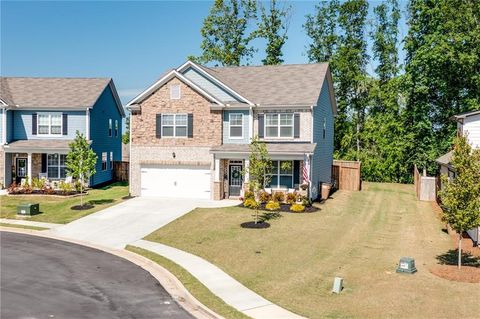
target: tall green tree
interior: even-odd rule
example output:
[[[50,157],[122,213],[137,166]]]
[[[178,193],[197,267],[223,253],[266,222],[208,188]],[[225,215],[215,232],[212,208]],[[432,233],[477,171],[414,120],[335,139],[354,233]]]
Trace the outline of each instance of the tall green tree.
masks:
[[[268,10],[264,5],[260,4],[260,19],[257,31],[254,33],[256,37],[267,39],[267,43],[265,51],[267,56],[262,61],[264,65],[277,65],[284,62],[282,48],[288,38],[287,34],[289,23],[291,8],[291,6],[284,6],[280,9],[276,0],[270,0]]]
[[[97,161],[97,156],[90,146],[84,135],[78,132],[77,130],[75,139],[69,144],[70,149],[66,159],[66,168],[68,175],[79,181],[80,185],[81,202],[81,206],[84,207],[83,198],[83,190],[84,186],[92,175],[96,173],[95,165]]]
[[[254,37],[248,29],[251,21],[256,19],[257,6],[255,0],[215,0],[209,14],[205,19],[201,30],[201,34],[203,39],[201,44],[202,54],[198,57],[194,57],[190,56],[189,59],[202,63],[207,63],[211,62],[216,65],[227,66],[239,66],[243,59],[250,59],[256,50],[249,44]]]
[[[130,141],[130,116],[127,116],[125,120],[125,131],[123,135],[122,136],[122,143],[124,144],[128,144]]]
[[[416,145],[411,153],[413,163],[420,167],[426,167],[432,174],[437,168],[434,159],[445,152],[450,148],[455,132],[455,124],[448,119],[453,115],[466,111],[480,109],[480,1],[474,0],[440,0],[436,1],[410,0],[408,7],[408,19],[409,31],[404,43],[406,54],[406,63],[405,67],[409,88],[409,94],[407,104],[407,119],[406,124],[410,132],[415,132]]]
[[[459,136],[454,139],[454,148],[451,163],[456,174],[455,178],[449,180],[447,175],[442,175],[442,189],[439,193],[443,208],[443,218],[458,234],[458,268],[461,268],[462,244],[462,236],[463,232],[476,227],[480,227],[480,149],[472,150],[465,136]]]

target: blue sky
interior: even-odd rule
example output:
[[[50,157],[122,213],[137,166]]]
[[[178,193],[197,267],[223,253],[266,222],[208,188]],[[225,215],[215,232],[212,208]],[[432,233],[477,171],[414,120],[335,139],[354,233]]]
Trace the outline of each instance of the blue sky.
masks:
[[[188,55],[199,55],[201,38],[199,31],[212,3],[211,1],[85,1],[81,2],[7,1],[2,0],[0,4],[1,16],[0,71],[2,76],[112,77],[123,103],[127,102],[156,80],[165,70],[178,66],[183,63]],[[289,31],[289,38],[284,48],[284,63],[308,63],[305,53],[308,40],[302,27],[306,14],[314,12],[315,1],[290,1],[293,9]],[[264,55],[262,41],[257,41],[260,50],[250,64],[259,64]],[[407,28],[403,20],[400,27],[400,37],[406,36]],[[380,1],[371,1],[370,8],[377,5]],[[373,70],[373,65],[369,65],[369,71]]]

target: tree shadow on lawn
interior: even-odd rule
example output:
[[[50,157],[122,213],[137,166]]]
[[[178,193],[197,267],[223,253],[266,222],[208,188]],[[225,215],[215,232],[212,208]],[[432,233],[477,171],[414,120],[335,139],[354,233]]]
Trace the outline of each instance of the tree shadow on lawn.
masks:
[[[454,250],[450,250],[446,253],[437,256],[436,259],[438,260],[439,264],[446,265],[457,265],[458,263],[458,250],[456,249]],[[467,252],[462,252],[462,265],[465,266],[480,268],[480,257],[474,256]]]
[[[87,202],[91,205],[96,205],[109,204],[114,202],[116,200],[112,199],[92,199],[94,200],[90,200]]]
[[[264,222],[270,220],[278,219],[282,217],[282,216],[279,212],[275,212],[265,211],[260,215],[259,216],[259,220],[260,222]]]

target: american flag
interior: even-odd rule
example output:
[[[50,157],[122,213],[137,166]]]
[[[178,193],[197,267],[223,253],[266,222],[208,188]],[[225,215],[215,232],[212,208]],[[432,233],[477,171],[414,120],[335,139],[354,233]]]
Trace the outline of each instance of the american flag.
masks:
[[[303,183],[308,183],[310,182],[309,177],[309,167],[310,165],[309,158],[306,154],[304,158],[303,173]]]

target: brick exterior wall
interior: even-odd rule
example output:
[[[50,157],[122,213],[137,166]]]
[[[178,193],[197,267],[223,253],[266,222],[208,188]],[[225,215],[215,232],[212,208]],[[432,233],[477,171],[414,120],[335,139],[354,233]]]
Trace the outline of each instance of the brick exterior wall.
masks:
[[[210,147],[222,144],[222,112],[210,110],[211,102],[179,80],[175,78],[165,84],[140,104],[140,111],[134,112],[131,117],[131,142],[130,167],[130,191],[132,196],[139,196],[141,192],[141,164],[178,165],[187,165],[210,166],[212,173],[211,189],[212,197],[216,197],[219,192],[215,192],[213,179],[214,173],[213,168],[213,157],[210,153]],[[186,138],[156,137],[156,117],[158,113],[164,114],[169,113],[193,113],[193,138]],[[170,100],[170,85],[180,84],[181,99],[176,100]]]

